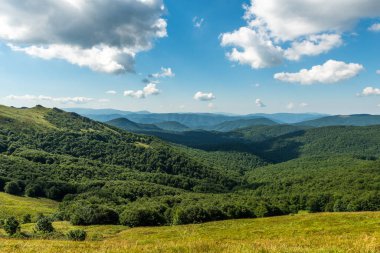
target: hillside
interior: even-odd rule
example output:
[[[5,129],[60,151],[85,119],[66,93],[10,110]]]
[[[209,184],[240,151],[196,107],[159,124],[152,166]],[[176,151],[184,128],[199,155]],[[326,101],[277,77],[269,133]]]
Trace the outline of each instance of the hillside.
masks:
[[[134,134],[109,125],[93,121],[73,113],[38,106],[32,109],[0,107],[0,188],[14,195],[42,198],[60,201],[59,209],[55,215],[76,225],[120,224],[132,227],[198,223],[219,220],[274,216],[295,213],[301,210],[319,211],[371,211],[380,209],[378,180],[379,176],[378,164],[380,136],[379,126],[369,127],[346,127],[304,128],[279,125],[271,126],[258,126],[227,133],[203,131],[167,132],[163,131],[145,133],[155,133],[177,143],[196,146],[197,150],[187,147],[171,144],[147,135]],[[282,174],[273,181],[279,169]],[[289,190],[293,195],[285,194]],[[329,161],[324,164],[319,161]]]
[[[304,121],[297,124],[297,125],[304,126],[318,127],[331,126],[363,126],[380,125],[380,115],[375,115],[359,114],[357,115],[344,115],[330,116],[312,120],[308,121]]]
[[[26,214],[30,214],[34,220],[38,214],[42,213],[46,215],[52,215],[57,211],[58,207],[58,202],[53,201],[48,199],[40,199],[25,197],[16,196],[0,192],[0,220],[4,219],[11,216],[14,216],[20,219]]]
[[[158,131],[162,130],[162,129],[152,124],[141,124],[133,122],[125,118],[119,118],[109,121],[107,121],[106,124],[117,127],[121,129],[122,129],[133,132],[153,131]]]
[[[0,238],[1,251],[5,253],[33,252],[50,253],[60,252],[64,253],[79,252],[113,252],[117,253],[128,252],[134,253],[141,252],[167,252],[171,253],[178,252],[210,253],[219,252],[224,253],[247,252],[257,253],[262,252],[274,253],[285,252],[293,253],[332,252],[361,252],[376,253],[380,247],[380,237],[378,230],[380,219],[380,212],[366,212],[362,213],[335,213],[313,214],[300,214],[289,216],[255,219],[249,219],[214,222],[198,225],[135,228],[131,229],[119,226],[102,226],[74,227],[64,222],[57,222],[53,224],[61,234],[71,229],[83,228],[87,231],[89,240],[82,242],[72,242],[65,240],[28,240],[26,244],[23,239],[8,239]],[[23,232],[32,230],[32,224],[27,224],[22,227]]]
[[[228,132],[244,128],[255,126],[272,126],[277,124],[277,123],[273,121],[266,118],[257,118],[253,119],[243,119],[232,121],[227,121],[211,127],[208,129],[211,130],[223,132]]]
[[[180,132],[189,130],[191,129],[187,126],[178,122],[174,121],[164,121],[166,122],[161,122],[153,124],[155,125],[159,128],[168,131],[175,131]]]

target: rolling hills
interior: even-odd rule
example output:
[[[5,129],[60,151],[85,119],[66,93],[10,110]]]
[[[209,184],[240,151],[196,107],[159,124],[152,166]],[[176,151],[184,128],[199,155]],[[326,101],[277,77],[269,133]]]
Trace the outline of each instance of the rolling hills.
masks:
[[[375,115],[360,114],[356,115],[344,115],[330,116],[302,122],[298,123],[297,124],[297,125],[306,126],[316,127],[333,126],[363,126],[380,125],[380,115]]]
[[[315,128],[284,125],[254,126],[230,132],[200,131],[169,132],[165,131],[145,131],[144,135],[133,133],[71,113],[39,106],[32,108],[15,108],[0,106],[0,188],[12,194],[46,198],[62,202],[54,216],[77,225],[120,224],[134,227],[197,223],[219,220],[262,217],[283,215],[305,210],[316,212],[327,211],[371,211],[380,209],[379,193],[380,189],[378,164],[380,136],[379,126],[361,127],[329,127]],[[156,135],[170,143],[151,136]],[[134,125],[128,120],[122,121]]]

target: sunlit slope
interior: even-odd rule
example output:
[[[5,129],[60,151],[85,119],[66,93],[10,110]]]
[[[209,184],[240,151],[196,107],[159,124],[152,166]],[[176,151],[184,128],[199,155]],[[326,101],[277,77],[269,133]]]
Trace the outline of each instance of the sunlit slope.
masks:
[[[266,252],[270,253],[285,252],[320,252],[355,253],[359,252],[376,253],[380,251],[380,212],[365,212],[361,213],[345,213],[303,214],[270,218],[222,221],[196,225],[129,229],[118,226],[97,226],[85,227],[89,232],[90,237],[87,242],[78,243],[67,241],[48,241],[32,240],[24,241],[16,239],[0,239],[0,251],[5,253],[32,252],[50,253],[55,252],[82,252],[86,253],[95,252],[110,252],[114,253],[129,252],[186,252],[199,253],[210,252],[214,253],[225,252],[231,253],[244,252]],[[55,223],[54,225],[59,231],[63,232],[75,228],[65,223]],[[98,241],[91,241],[91,236],[95,236]],[[104,239],[99,241],[99,237]]]

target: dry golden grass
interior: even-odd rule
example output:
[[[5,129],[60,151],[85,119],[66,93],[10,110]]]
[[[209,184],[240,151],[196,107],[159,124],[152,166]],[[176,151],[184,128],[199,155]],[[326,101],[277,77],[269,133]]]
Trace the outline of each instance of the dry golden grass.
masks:
[[[194,225],[129,229],[121,226],[93,226],[84,228],[89,234],[89,241],[80,242],[40,240],[0,239],[0,252],[8,253],[25,252],[51,253],[56,252],[73,253],[80,252],[87,253],[98,252],[102,253],[145,252],[201,253],[206,252],[215,253],[224,252],[228,253],[243,252],[300,252],[369,253],[380,253],[380,212],[364,212],[362,213],[337,213],[307,214],[269,218],[225,221]],[[64,232],[75,227],[63,222],[53,224],[59,232]],[[30,226],[22,228],[26,231],[30,230]],[[90,240],[102,238],[102,240],[90,241]]]

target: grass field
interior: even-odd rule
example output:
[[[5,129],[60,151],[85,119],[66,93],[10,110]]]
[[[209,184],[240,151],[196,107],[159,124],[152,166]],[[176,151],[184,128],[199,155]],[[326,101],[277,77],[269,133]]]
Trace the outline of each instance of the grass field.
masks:
[[[0,239],[0,252],[31,252],[48,253],[63,252],[67,253],[82,252],[86,253],[91,252],[113,253],[132,252],[187,252],[191,253],[212,252],[317,252],[330,252],[375,253],[380,252],[380,212],[365,212],[361,213],[339,213],[301,214],[290,216],[256,219],[222,221],[196,225],[164,227],[140,228],[129,229],[121,226],[92,226],[83,228],[88,232],[88,241],[82,242],[73,242],[61,240],[38,240]],[[75,227],[65,222],[54,223],[56,230],[63,233]],[[23,231],[31,231],[32,224],[23,225]]]
[[[52,214],[56,211],[58,207],[58,203],[54,201],[46,199],[38,199],[25,197],[21,197],[7,194],[0,191],[0,219],[6,218],[10,216],[15,216],[20,220],[24,214],[29,214],[35,217],[38,213],[42,213],[46,215]]]

